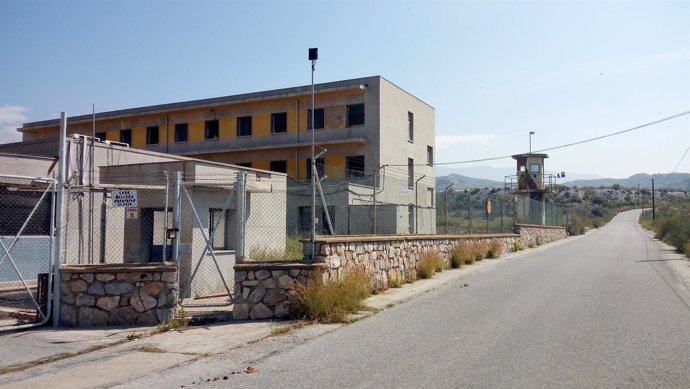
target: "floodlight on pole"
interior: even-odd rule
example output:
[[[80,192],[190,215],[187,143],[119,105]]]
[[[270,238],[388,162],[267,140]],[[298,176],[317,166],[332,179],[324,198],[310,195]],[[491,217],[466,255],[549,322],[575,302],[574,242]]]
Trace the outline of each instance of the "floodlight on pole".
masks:
[[[312,193],[311,222],[311,259],[316,260],[315,246],[316,228],[316,172],[315,149],[315,102],[314,79],[315,66],[318,59],[318,48],[309,48],[308,53],[308,58],[311,62],[311,142],[311,177]]]

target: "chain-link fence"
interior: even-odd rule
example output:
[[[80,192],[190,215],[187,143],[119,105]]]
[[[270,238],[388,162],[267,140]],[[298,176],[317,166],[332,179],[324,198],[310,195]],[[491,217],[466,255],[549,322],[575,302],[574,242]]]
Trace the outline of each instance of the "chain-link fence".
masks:
[[[168,190],[165,185],[155,186],[133,185],[100,185],[92,187],[68,187],[65,192],[62,238],[62,264],[85,264],[106,263],[111,264],[160,262],[170,259],[170,251],[166,237],[166,229],[171,227],[171,208]]]
[[[436,210],[437,233],[462,234],[485,233],[512,233],[514,224],[527,224],[557,226],[563,226],[563,220],[561,208],[551,203],[535,200],[525,196],[516,196],[489,190],[468,189],[464,191],[445,193],[439,193]]]
[[[38,179],[0,176],[0,330],[14,329],[45,322],[50,314],[51,286],[50,270],[53,257],[53,236],[54,196],[55,182],[50,179]]]

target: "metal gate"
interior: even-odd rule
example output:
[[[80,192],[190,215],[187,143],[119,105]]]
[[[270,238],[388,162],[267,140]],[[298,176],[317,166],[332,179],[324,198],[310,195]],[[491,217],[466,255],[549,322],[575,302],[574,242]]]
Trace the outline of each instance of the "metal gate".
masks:
[[[54,254],[54,227],[56,191],[56,181],[51,178],[43,178],[12,176],[0,176],[0,331],[14,330],[41,325],[48,321],[51,312],[52,290],[51,266]]]
[[[244,209],[243,204],[238,206],[237,181],[211,183],[183,182],[177,177],[173,206],[173,233],[172,256],[179,269],[180,285],[179,302],[184,307],[207,307],[231,305],[233,300],[234,274],[233,268],[238,251],[237,243],[240,230],[238,220],[244,214],[237,209]],[[240,201],[245,197],[239,195]]]

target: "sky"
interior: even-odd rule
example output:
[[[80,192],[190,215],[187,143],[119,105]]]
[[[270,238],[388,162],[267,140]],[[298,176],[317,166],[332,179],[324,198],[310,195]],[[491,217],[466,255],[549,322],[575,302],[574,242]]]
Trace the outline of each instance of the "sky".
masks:
[[[69,115],[89,114],[94,103],[97,112],[310,84],[309,47],[320,48],[315,78],[317,83],[375,75],[381,75],[436,108],[436,161],[451,169],[482,166],[515,167],[511,158],[469,163],[465,162],[529,152],[530,130],[533,152],[602,136],[690,111],[690,1],[674,2],[564,2],[370,1],[61,1],[4,0],[0,2],[0,143],[21,140],[15,129],[25,122],[57,118],[62,110]],[[622,179],[636,173],[690,172],[690,154],[681,159],[690,146],[690,114],[665,122],[580,145],[548,151],[547,172],[569,172]]]

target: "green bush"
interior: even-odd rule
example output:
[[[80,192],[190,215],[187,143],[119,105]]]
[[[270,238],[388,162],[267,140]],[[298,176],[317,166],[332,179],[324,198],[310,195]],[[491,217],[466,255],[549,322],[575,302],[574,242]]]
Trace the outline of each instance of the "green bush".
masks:
[[[406,275],[404,279],[404,282],[407,283],[412,283],[416,281],[417,279],[417,274],[415,270],[409,270]]]
[[[585,222],[584,218],[577,214],[571,214],[570,223],[567,227],[567,231],[569,235],[580,235],[584,234],[586,229]]]
[[[512,252],[516,252],[522,250],[522,245],[520,241],[515,241],[512,246]]]

